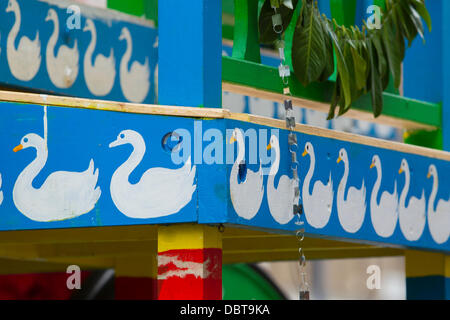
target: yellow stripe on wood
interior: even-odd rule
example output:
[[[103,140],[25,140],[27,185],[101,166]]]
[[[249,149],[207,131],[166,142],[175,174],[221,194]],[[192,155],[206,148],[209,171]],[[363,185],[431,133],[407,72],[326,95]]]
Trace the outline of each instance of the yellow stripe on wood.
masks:
[[[213,227],[205,225],[191,224],[175,224],[177,225],[165,226],[158,226],[158,252],[162,252],[170,250],[187,249],[221,248],[222,248],[222,234],[219,232],[218,227]]]
[[[406,250],[405,253],[405,260],[406,276],[409,277],[439,276],[444,276],[450,279],[450,256],[444,254],[431,252],[418,251]]]

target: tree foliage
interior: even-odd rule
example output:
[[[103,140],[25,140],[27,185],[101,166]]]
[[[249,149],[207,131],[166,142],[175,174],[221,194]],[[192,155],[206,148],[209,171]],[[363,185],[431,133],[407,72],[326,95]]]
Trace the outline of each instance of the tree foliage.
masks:
[[[423,40],[424,34],[423,20],[431,32],[431,18],[426,8],[424,0],[385,0],[385,7],[379,28],[369,28],[364,20],[362,28],[341,26],[320,13],[316,1],[310,0],[293,1],[294,9],[290,9],[281,4],[279,12],[282,14],[284,31],[290,23],[297,5],[302,5],[294,32],[292,46],[292,64],[295,76],[304,86],[317,81],[326,81],[336,69],[337,75],[328,118],[334,118],[338,107],[338,115],[342,115],[350,109],[353,102],[365,93],[370,93],[372,98],[372,108],[375,118],[381,114],[383,106],[383,92],[388,86],[391,74],[396,88],[400,87],[401,78],[401,65],[405,55],[406,41],[409,47],[418,34]],[[259,23],[261,43],[272,43],[277,39],[277,35],[272,29],[272,22],[271,17],[274,13],[269,0],[266,0],[261,10]]]

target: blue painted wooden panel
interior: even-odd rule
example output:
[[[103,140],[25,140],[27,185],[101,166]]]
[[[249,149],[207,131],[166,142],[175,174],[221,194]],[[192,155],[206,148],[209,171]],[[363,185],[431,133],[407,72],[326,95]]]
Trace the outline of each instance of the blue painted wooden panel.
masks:
[[[297,133],[299,148],[297,155],[299,160],[300,196],[300,203],[305,204],[306,198],[302,188],[310,167],[310,155],[302,156],[306,143],[311,142],[315,152],[315,166],[310,186],[309,192],[314,194],[313,188],[318,179],[325,184],[331,176],[334,195],[330,215],[322,214],[324,223],[318,223],[321,214],[318,209],[305,208],[305,214],[301,219],[306,221],[306,232],[311,235],[341,238],[372,242],[386,243],[418,248],[430,248],[450,251],[450,243],[448,236],[450,232],[450,164],[446,161],[343,141],[312,135]],[[408,207],[412,196],[419,198],[424,195],[425,211],[410,220],[411,216],[401,214],[397,216],[395,206],[381,213],[386,216],[380,221],[379,215],[372,214],[371,199],[377,177],[377,168],[370,169],[374,155],[378,155],[382,165],[382,178],[379,192],[376,199],[380,201],[382,191],[394,192],[395,185],[399,197],[405,188],[405,173],[399,174],[402,160],[406,160],[409,166],[411,179],[409,191],[406,195],[406,207]],[[262,126],[239,121],[228,120],[227,129],[239,128],[245,132],[254,130],[258,131],[257,139],[258,151],[257,155],[266,160],[250,163],[248,149],[245,158],[247,170],[258,171],[261,163],[263,169],[267,170],[274,159],[274,153],[266,154],[265,146],[272,134],[279,135],[281,160],[279,170],[275,177],[275,188],[278,188],[281,175],[293,176],[290,170],[290,155],[287,148],[287,130],[277,130]],[[276,229],[291,232],[299,228],[293,215],[287,218],[280,217],[276,218],[269,206],[267,181],[270,176],[264,175],[263,180],[264,194],[257,214],[250,219],[245,217],[245,212],[238,214],[230,196],[229,203],[229,223],[261,228]],[[363,181],[366,190],[364,198],[366,210],[341,210],[338,215],[337,196],[339,185],[344,174],[344,161],[336,163],[341,149],[345,149],[348,155],[349,167],[349,176],[344,196],[346,200],[350,200],[349,187],[361,188]],[[437,202],[441,199],[447,203],[439,218],[427,211],[434,178],[427,179],[430,165],[434,165],[438,172],[439,182],[433,210],[436,210]],[[260,189],[254,188],[245,195],[250,201],[256,198]],[[231,174],[233,164],[228,164],[229,180],[236,179]],[[325,192],[314,195],[325,202]],[[417,229],[415,233],[409,235],[408,228]],[[246,138],[246,148],[249,149],[249,140]],[[238,184],[246,184],[245,177]],[[430,234],[432,228],[435,238]],[[400,219],[404,228],[400,227]]]
[[[159,3],[158,10],[158,30],[160,38],[159,49],[159,66],[160,70],[159,89],[159,103],[168,105],[212,107],[221,107],[221,76],[222,72],[221,59],[222,26],[221,19],[221,1],[213,0],[196,0],[192,1],[174,0],[166,0]]]
[[[276,195],[269,207],[269,169],[275,162],[277,149],[270,136],[278,136],[281,156],[279,169],[274,176],[274,187],[279,190],[284,175],[290,176],[290,159],[287,147],[287,131],[239,121],[219,119],[209,120],[103,111],[62,107],[49,107],[3,102],[0,105],[0,148],[1,152],[0,173],[2,178],[0,202],[0,230],[36,229],[191,222],[208,223],[224,223],[288,233],[298,230],[297,219],[289,212],[275,215],[276,208],[288,203],[283,198],[290,188]],[[450,169],[446,161],[307,134],[297,133],[301,201],[305,206],[306,231],[309,235],[418,248],[449,251],[450,211],[426,215],[435,178],[426,179],[430,165],[434,165],[439,178],[433,210],[448,209]],[[378,155],[382,165],[381,191],[394,192],[396,182],[398,195],[405,188],[405,174],[398,174],[403,158],[409,163],[411,183],[406,199],[407,208],[413,196],[420,198],[423,192],[426,208],[422,214],[409,221],[409,228],[418,228],[417,240],[413,239],[407,228],[401,228],[393,207],[375,215],[371,212],[371,198],[377,176],[377,169],[369,169],[374,155]],[[314,147],[315,163],[309,192],[313,192],[316,182],[332,179],[333,203],[327,216],[322,222],[317,207],[306,207],[307,196],[303,188],[310,165],[312,151],[302,156],[307,141]],[[353,210],[339,211],[337,203],[338,187],[344,173],[344,161],[336,163],[341,149],[345,149],[348,155],[349,174],[345,197],[350,201],[349,186],[360,188],[364,178],[366,210]],[[246,152],[233,177],[231,173],[238,154],[237,144],[233,143],[233,133],[237,127],[246,135]],[[236,185],[247,185],[250,179],[254,185],[242,193],[236,193]],[[250,170],[254,172],[262,171],[265,175],[251,179]],[[243,211],[233,199],[243,199]],[[146,172],[151,168],[164,168],[152,173]],[[404,216],[400,214],[402,225],[408,225]],[[181,175],[172,179],[175,169]],[[318,197],[325,200],[325,192],[321,192]],[[272,150],[265,149],[270,140]],[[378,218],[380,214],[385,215],[381,222]],[[387,222],[393,214],[391,225]],[[232,186],[231,180],[238,182]]]
[[[73,96],[121,101],[155,103],[156,97],[155,69],[157,62],[157,32],[148,22],[117,13],[80,6],[80,28],[68,29],[74,23],[73,14],[67,12],[67,6],[71,2],[14,0],[0,2],[0,86],[25,88],[32,91],[52,93]],[[92,41],[94,32],[97,39],[95,46]],[[60,25],[55,29],[56,20]],[[50,40],[54,33],[55,41]]]
[[[193,132],[194,119],[137,114],[57,107],[47,107],[47,124],[48,158],[45,162],[45,148],[40,147],[37,155],[37,148],[31,146],[13,153],[14,146],[42,142],[45,136],[44,121],[45,112],[43,106],[30,105],[2,102],[0,106],[1,113],[0,120],[0,172],[2,179],[1,189],[2,199],[0,207],[0,230],[59,228],[184,222],[197,221],[197,187],[193,193],[190,201],[180,205],[181,209],[170,214],[158,216],[168,207],[175,205],[182,195],[164,200],[165,194],[170,194],[181,185],[185,186],[179,192],[189,192],[197,183],[197,171],[191,185],[189,179],[182,183],[169,184],[170,173],[164,172],[162,176],[157,173],[146,177],[142,175],[150,168],[159,167],[170,169],[180,169],[183,165],[172,160],[173,148],[177,146],[177,141],[164,144],[163,137],[179,128]],[[119,210],[112,200],[111,183],[114,172],[125,163],[133,162],[132,151],[146,149],[142,161],[136,160],[136,170],[131,163],[131,173],[121,186],[142,185],[145,180],[150,180],[149,196],[136,197],[137,192],[131,192],[124,200],[129,204],[141,205],[136,199],[140,200],[146,205],[158,204],[157,213],[158,217],[148,218],[131,218]],[[82,215],[74,209],[73,218],[66,212],[68,219],[61,221],[40,222],[36,217],[56,217],[61,215],[52,211],[64,202],[68,203],[73,199],[91,199],[88,195],[94,195],[94,186],[101,188],[101,194],[93,209]],[[36,169],[36,177],[31,173],[31,182],[25,182],[25,191],[19,188],[15,197],[13,191],[19,176],[37,158],[44,160],[43,170]],[[142,141],[138,138],[129,139],[134,143],[110,148],[110,143],[121,138],[120,133],[124,130],[132,130],[142,137]],[[98,183],[92,171],[83,178],[76,172],[82,172],[88,169],[92,158],[94,168],[98,171]],[[162,196],[155,199],[150,196],[152,191],[162,190]],[[58,171],[73,172],[59,177],[51,174]],[[18,209],[18,202],[27,205],[32,208]],[[60,191],[66,189],[70,191],[61,196]],[[41,137],[29,135],[31,132]],[[30,196],[24,198],[23,194]]]

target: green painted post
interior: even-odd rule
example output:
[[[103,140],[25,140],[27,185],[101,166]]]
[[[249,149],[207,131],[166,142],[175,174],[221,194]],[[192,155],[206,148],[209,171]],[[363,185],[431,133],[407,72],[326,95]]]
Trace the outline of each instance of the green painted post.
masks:
[[[259,0],[248,0],[244,1],[240,0],[235,0],[235,17],[233,50],[232,57],[239,59],[260,63],[261,62],[259,42],[258,19],[258,4]]]

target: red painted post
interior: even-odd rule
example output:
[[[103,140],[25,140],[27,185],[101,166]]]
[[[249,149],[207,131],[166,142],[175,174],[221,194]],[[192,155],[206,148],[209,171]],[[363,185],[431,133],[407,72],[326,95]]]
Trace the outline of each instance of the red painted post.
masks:
[[[158,300],[218,300],[222,299],[222,251],[221,234],[217,228],[201,225],[184,224],[158,228]]]

